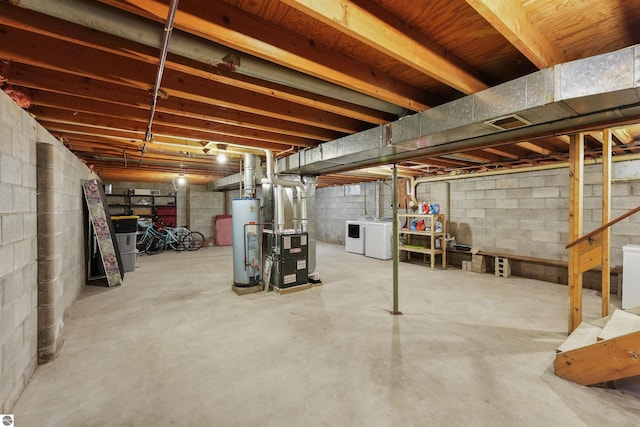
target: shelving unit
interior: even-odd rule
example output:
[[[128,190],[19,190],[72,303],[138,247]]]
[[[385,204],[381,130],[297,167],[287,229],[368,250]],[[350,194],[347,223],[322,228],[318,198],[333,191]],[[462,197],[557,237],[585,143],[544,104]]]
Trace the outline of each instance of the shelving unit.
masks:
[[[430,259],[431,270],[435,270],[435,256],[440,254],[442,262],[442,269],[446,269],[447,264],[446,255],[446,223],[444,214],[398,214],[397,218],[399,225],[399,240],[398,245],[399,251],[406,251],[409,260],[411,253],[419,253],[425,255],[429,255]],[[411,223],[414,221],[424,221],[425,230],[411,230]],[[438,223],[442,225],[437,229]]]
[[[110,213],[111,216],[126,215],[137,215],[143,218],[155,218],[159,221],[173,226],[177,226],[177,208],[175,195],[145,195],[123,194],[108,194],[106,195]]]

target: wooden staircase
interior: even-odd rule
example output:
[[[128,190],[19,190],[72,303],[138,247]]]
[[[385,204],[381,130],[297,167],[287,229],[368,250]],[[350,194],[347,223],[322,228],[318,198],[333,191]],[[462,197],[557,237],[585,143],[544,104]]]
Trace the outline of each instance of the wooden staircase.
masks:
[[[583,385],[592,385],[636,376],[640,376],[640,306],[626,310],[617,310],[612,314],[592,322],[582,322],[557,350],[555,362],[555,371],[556,375]]]

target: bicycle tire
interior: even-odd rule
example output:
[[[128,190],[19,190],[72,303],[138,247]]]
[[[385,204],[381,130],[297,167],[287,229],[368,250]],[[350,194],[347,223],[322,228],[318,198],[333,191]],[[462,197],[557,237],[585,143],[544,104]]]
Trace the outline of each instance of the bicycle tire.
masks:
[[[163,236],[154,236],[148,243],[144,251],[149,255],[153,255],[157,254],[161,252],[165,249],[166,244]]]
[[[194,251],[198,250],[204,246],[205,239],[203,234],[199,232],[194,232],[192,231],[185,235],[182,240],[182,243],[185,249],[189,251]]]
[[[173,230],[168,230],[170,229],[165,228],[162,235],[165,241],[165,248],[167,247],[172,249],[176,251],[182,251],[185,249],[181,242],[181,238],[178,237]]]

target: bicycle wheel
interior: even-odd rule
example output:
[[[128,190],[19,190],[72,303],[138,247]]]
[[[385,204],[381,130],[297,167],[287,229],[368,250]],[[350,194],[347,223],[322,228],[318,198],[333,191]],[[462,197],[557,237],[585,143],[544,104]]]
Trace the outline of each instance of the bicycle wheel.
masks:
[[[181,251],[185,250],[185,247],[181,240],[179,240],[177,236],[172,234],[170,234],[167,239],[167,245],[172,249],[176,251]]]
[[[163,251],[165,248],[166,243],[163,236],[154,236],[148,243],[145,249],[146,253],[150,255],[153,255]]]
[[[191,251],[195,251],[203,247],[205,239],[202,233],[198,232],[190,232],[184,236],[181,242],[185,249]]]

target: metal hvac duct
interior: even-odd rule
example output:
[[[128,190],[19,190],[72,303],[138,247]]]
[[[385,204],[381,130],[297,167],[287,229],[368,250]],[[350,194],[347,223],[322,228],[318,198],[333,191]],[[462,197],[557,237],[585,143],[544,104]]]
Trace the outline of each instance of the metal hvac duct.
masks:
[[[317,175],[346,171],[376,164],[396,162],[412,158],[453,152],[499,142],[515,141],[610,122],[640,117],[640,68],[640,44],[613,52],[554,66],[468,96],[398,120],[393,123],[324,143],[314,148],[301,151],[279,160],[278,171],[298,175]]]

